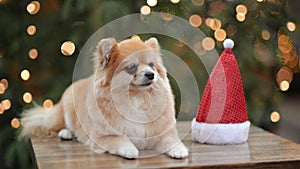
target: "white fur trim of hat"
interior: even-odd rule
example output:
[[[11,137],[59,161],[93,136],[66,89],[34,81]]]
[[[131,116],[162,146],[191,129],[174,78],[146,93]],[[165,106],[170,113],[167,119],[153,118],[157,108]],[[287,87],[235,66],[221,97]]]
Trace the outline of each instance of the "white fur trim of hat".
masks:
[[[222,123],[214,124],[199,122],[197,122],[195,118],[194,118],[192,122],[192,140],[200,143],[215,144],[220,144],[218,145],[227,144],[239,144],[247,141],[248,139],[248,135],[250,126],[250,122],[246,121],[241,123],[237,123],[221,124]]]

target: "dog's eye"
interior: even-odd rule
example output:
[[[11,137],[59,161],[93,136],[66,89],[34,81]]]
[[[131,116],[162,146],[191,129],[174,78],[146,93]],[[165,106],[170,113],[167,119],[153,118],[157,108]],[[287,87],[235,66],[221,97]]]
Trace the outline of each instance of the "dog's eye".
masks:
[[[154,62],[153,64],[152,62],[148,64],[150,67],[154,67]]]
[[[137,70],[137,65],[133,64],[131,65],[130,65],[126,67],[125,68],[126,72],[130,74],[135,74]]]

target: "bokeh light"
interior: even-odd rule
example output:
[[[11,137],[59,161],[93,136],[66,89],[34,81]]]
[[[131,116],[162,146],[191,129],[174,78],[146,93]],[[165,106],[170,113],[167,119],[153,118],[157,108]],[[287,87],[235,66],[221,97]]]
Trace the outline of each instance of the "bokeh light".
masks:
[[[75,52],[75,48],[76,48],[74,43],[71,41],[68,41],[64,42],[61,46],[61,53],[66,56],[70,56]]]
[[[171,0],[169,1],[175,4],[179,3],[181,1],[179,0]]]
[[[265,30],[263,30],[261,34],[262,38],[262,39],[267,40],[271,39],[270,38],[270,34],[269,31]]]
[[[205,0],[192,0],[192,3],[197,6],[202,6],[204,4]]]
[[[6,100],[2,100],[1,103],[2,106],[4,110],[7,110],[11,108],[11,101],[8,99],[4,99]]]
[[[293,79],[293,71],[289,68],[285,66],[282,66],[277,73],[276,78],[277,83],[281,91],[287,91],[289,88],[289,83],[291,83]]]
[[[217,19],[208,18],[205,20],[205,24],[213,30],[215,30],[220,29],[222,25],[221,21]]]
[[[0,94],[6,93],[5,92],[5,88],[4,84],[0,83]]]
[[[289,89],[290,85],[288,81],[284,80],[281,82],[280,81],[280,86],[279,86],[281,91],[287,91]]]
[[[36,32],[36,26],[32,25],[29,25],[27,28],[27,34],[31,36],[33,36]]]
[[[149,15],[151,12],[151,8],[149,6],[145,5],[140,8],[140,13],[143,15]]]
[[[32,101],[32,94],[29,92],[25,92],[23,95],[23,101],[26,103],[31,103]]]
[[[3,114],[4,113],[4,109],[1,103],[0,104],[0,114]]]
[[[43,107],[46,109],[52,108],[53,106],[54,105],[52,100],[50,99],[46,99],[43,103]]]
[[[293,46],[291,45],[289,37],[285,35],[280,35],[278,39],[278,47],[280,51],[284,53],[288,53],[292,50]]]
[[[157,0],[147,0],[147,5],[151,6],[152,7],[156,6],[158,2]]]
[[[131,39],[137,40],[141,40],[140,36],[138,35],[134,35],[130,37],[132,38]]]
[[[9,88],[8,87],[8,80],[6,79],[2,79],[0,82],[1,83],[4,85],[5,89]]]
[[[236,15],[236,19],[240,22],[241,22],[245,21],[246,17],[246,16],[240,13],[237,13]]]
[[[226,36],[226,31],[222,29],[218,29],[214,32],[214,36],[217,41],[221,41],[225,40]]]
[[[8,81],[6,79],[2,79],[0,82],[0,94],[4,94],[6,89],[8,88]]]
[[[279,121],[280,120],[280,116],[279,112],[275,111],[273,111],[270,116],[270,120],[275,123]]]
[[[247,7],[244,5],[241,4],[236,6],[236,11],[238,14],[245,15],[247,14]]]
[[[34,60],[35,59],[38,57],[38,50],[33,48],[34,49],[31,49],[28,53],[29,57]]]
[[[11,126],[14,128],[19,128],[20,126],[20,122],[17,118],[13,118],[11,121]]]
[[[22,80],[26,81],[29,80],[30,76],[30,72],[26,69],[25,69],[23,70],[22,70],[20,75]]]
[[[205,21],[206,26],[211,27],[212,23],[211,25],[213,19],[211,18],[206,18]]]
[[[195,14],[195,15],[190,16],[189,21],[190,24],[195,27],[199,27],[201,25],[202,21],[202,20],[200,16]]]
[[[255,0],[258,2],[263,2],[265,0]]]
[[[296,27],[295,23],[290,21],[286,23],[288,24],[286,25],[288,30],[292,32],[295,31]]]
[[[32,2],[28,4],[26,8],[27,12],[31,15],[34,15],[38,13],[40,9],[40,3],[37,1],[32,1]]]
[[[215,46],[215,42],[211,37],[207,37],[203,39],[202,44],[203,48],[208,51],[212,50],[212,48],[213,50]]]

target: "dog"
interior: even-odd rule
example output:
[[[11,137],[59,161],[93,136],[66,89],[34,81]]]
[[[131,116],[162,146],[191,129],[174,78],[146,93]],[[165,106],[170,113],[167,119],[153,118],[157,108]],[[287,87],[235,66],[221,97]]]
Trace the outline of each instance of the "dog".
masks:
[[[46,109],[37,106],[28,110],[24,111],[21,121],[22,129],[21,136],[38,137],[46,137],[56,135],[63,139],[76,139],[97,153],[102,153],[106,152],[129,159],[134,159],[139,157],[139,150],[154,150],[159,153],[164,153],[173,158],[186,158],[188,155],[188,150],[179,138],[176,128],[176,123],[174,103],[174,99],[167,75],[167,71],[163,64],[160,52],[160,47],[156,38],[151,38],[145,41],[140,40],[128,39],[122,41],[118,43],[114,38],[107,38],[99,41],[93,58],[94,68],[94,73],[89,77],[76,81],[66,89],[59,102],[50,109]]]

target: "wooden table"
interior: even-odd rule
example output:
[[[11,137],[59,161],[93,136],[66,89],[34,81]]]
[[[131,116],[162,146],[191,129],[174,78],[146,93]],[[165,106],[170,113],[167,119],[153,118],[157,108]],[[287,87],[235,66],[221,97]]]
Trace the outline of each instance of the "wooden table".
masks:
[[[185,139],[183,141],[190,150],[190,156],[186,159],[172,159],[163,154],[152,157],[132,160],[127,160],[117,156],[108,154],[107,153],[99,155],[88,150],[85,146],[78,142],[74,141],[62,141],[58,138],[50,139],[32,139],[32,144],[37,162],[38,167],[41,169],[83,169],[106,168],[273,168],[300,168],[300,145],[270,133],[252,125],[251,125],[248,142],[240,145],[210,145],[195,143],[191,141],[190,126],[190,122],[178,122],[177,126],[181,137]]]

